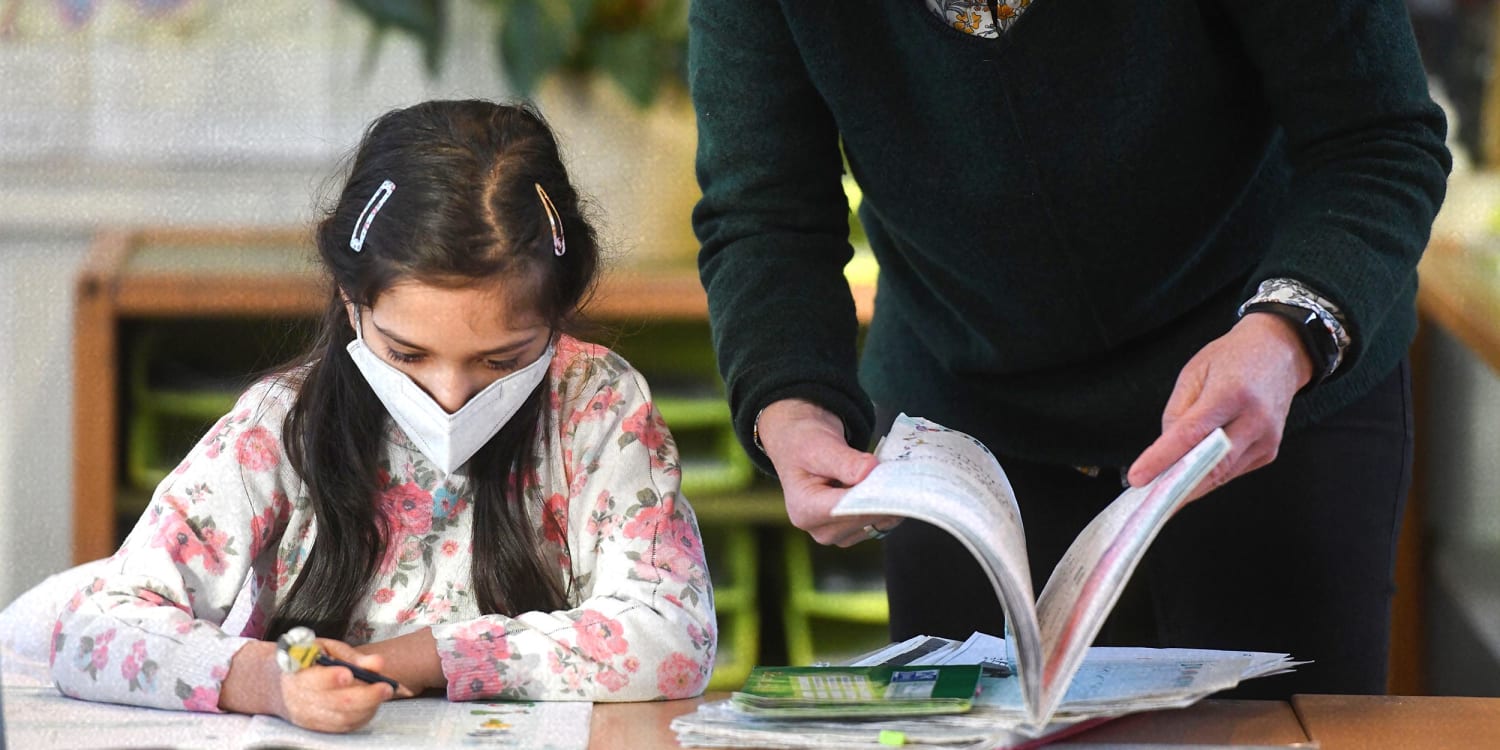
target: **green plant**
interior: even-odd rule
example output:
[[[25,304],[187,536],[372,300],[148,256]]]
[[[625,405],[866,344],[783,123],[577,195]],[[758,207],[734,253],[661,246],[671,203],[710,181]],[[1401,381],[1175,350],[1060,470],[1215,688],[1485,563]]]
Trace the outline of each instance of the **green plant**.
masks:
[[[687,29],[687,0],[458,0],[478,4],[493,20],[498,61],[509,83],[523,96],[531,96],[545,78],[556,73],[575,74],[603,73],[616,83],[631,100],[645,108],[663,88],[685,84]],[[387,30],[408,34],[420,42],[429,73],[438,73],[443,62],[451,0],[341,0],[344,4],[369,18],[376,26],[375,45]]]

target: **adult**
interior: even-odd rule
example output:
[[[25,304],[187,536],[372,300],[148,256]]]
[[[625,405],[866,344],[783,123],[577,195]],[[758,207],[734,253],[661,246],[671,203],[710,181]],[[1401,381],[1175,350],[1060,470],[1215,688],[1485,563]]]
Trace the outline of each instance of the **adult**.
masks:
[[[1128,483],[1144,484],[1214,428],[1224,426],[1235,447],[1209,482],[1220,487],[1173,519],[1138,571],[1103,638],[1131,643],[1284,651],[1316,662],[1244,692],[1383,692],[1394,556],[1412,454],[1407,348],[1415,329],[1416,266],[1444,193],[1449,162],[1443,113],[1432,101],[1401,0],[1162,0],[1150,3],[1085,3],[1066,0],[883,0],[855,5],[784,0],[695,0],[690,11],[690,77],[699,130],[698,173],[704,196],[693,214],[713,333],[738,433],[752,455],[783,482],[789,519],[821,543],[847,545],[884,533],[893,637],[998,630],[1001,608],[966,550],[930,526],[884,518],[833,519],[828,511],[875,463],[863,449],[901,411],[977,436],[995,452],[1019,496],[1037,586],[1084,523]],[[856,367],[857,320],[841,269],[851,255],[841,175],[845,161],[865,194],[859,213],[880,268],[874,315]]]

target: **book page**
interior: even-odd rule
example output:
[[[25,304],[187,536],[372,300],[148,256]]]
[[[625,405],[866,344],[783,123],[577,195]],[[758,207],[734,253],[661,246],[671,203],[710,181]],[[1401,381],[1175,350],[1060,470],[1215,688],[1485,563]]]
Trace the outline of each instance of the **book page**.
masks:
[[[5,737],[11,748],[77,748],[98,747],[104,742],[111,749],[138,748],[162,748],[237,747],[237,740],[252,719],[247,715],[196,713],[75,700],[61,695],[54,686],[15,686],[7,683],[3,689]]]
[[[489,748],[534,748],[538,750],[586,750],[593,704],[588,702],[451,702],[443,698],[416,698],[390,701],[381,706],[375,718],[365,728],[345,734],[325,734],[302,729],[273,716],[255,716],[237,747],[249,748],[404,748],[474,747]]]
[[[1217,429],[1145,487],[1128,489],[1099,515],[1076,538],[1052,574],[1037,605],[1045,662],[1042,679],[1042,702],[1039,720],[1045,721],[1056,708],[1089,647],[1151,541],[1194,488],[1199,484],[1229,451],[1229,440],[1221,429]]]
[[[880,463],[866,479],[848,491],[831,513],[835,515],[894,515],[925,521],[953,535],[970,551],[986,572],[1000,600],[1015,644],[1010,648],[1019,664],[1041,664],[1041,641],[1021,519],[1013,491],[995,457],[974,438],[923,419],[911,417],[900,415],[876,452]],[[1018,668],[1024,694],[1040,698],[1040,670]]]

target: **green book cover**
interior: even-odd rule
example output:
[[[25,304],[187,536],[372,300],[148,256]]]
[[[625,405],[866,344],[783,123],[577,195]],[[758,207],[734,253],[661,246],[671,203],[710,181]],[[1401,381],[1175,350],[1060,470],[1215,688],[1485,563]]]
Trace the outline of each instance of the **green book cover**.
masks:
[[[755,667],[741,692],[732,694],[734,706],[747,713],[784,716],[891,716],[966,712],[972,705],[981,672],[980,665],[945,665],[916,667]]]

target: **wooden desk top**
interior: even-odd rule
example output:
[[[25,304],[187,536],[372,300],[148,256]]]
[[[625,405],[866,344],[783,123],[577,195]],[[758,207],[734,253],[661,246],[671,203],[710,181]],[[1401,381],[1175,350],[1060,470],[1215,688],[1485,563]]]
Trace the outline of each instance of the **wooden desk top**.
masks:
[[[1320,743],[1322,750],[1389,750],[1403,748],[1441,749],[1500,748],[1500,699],[1464,697],[1299,695],[1292,698],[1292,706],[1309,735]]]
[[[1190,746],[1209,748],[1244,746],[1275,747],[1304,747],[1312,741],[1322,750],[1438,750],[1500,747],[1500,698],[1381,696],[1297,695],[1291,701],[1205,700],[1187,708],[1146,713],[1123,717],[1093,729],[1050,743],[1047,747]],[[669,726],[671,719],[693,710],[705,700],[720,700],[727,695],[718,692],[700,699],[642,704],[596,704],[591,725],[590,750],[641,750],[678,747]]]
[[[1309,741],[1290,705],[1279,701],[1207,700],[1186,709],[1154,712],[1121,718],[1090,730],[1050,743],[1049,747],[1096,747],[1147,744],[1164,745],[1295,747]],[[695,710],[699,703],[727,698],[727,694],[714,693],[698,699],[653,703],[619,704],[595,704],[591,727],[589,750],[642,750],[679,747],[669,726],[672,719]]]
[[[1311,741],[1322,750],[1435,750],[1500,747],[1500,698],[1474,698],[1298,695],[1290,701],[1205,700],[1184,709],[1158,711],[1127,716],[1048,745],[1061,748],[1178,747],[1214,748],[1253,747],[1308,748]],[[107,748],[177,746],[184,737],[203,737],[205,746],[223,746],[249,729],[251,716],[167,711],[71,700],[62,696],[28,672],[7,672],[4,677],[5,738],[29,747]],[[652,750],[679,747],[670,726],[671,719],[696,709],[703,701],[725,699],[726,693],[714,693],[701,698],[666,702],[600,703],[592,707],[589,750]],[[431,711],[444,711],[449,705],[439,697],[416,699],[432,703]]]

